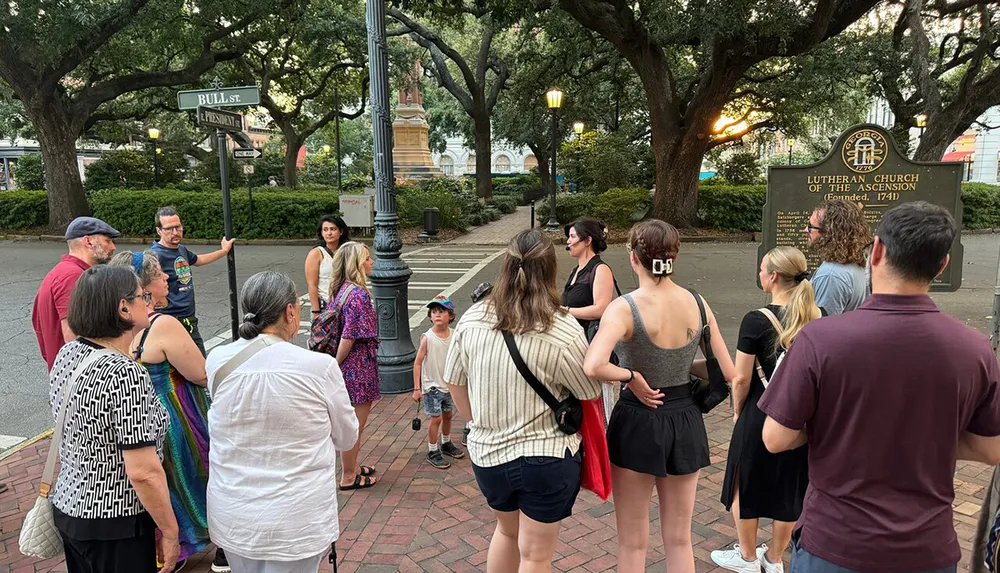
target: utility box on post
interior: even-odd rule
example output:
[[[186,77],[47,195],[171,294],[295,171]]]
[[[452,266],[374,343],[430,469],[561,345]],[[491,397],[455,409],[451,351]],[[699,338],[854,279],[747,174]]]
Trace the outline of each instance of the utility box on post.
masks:
[[[351,194],[349,195],[340,195],[339,200],[339,207],[344,221],[349,228],[366,228],[371,229],[374,225],[374,196],[370,195],[363,195]]]

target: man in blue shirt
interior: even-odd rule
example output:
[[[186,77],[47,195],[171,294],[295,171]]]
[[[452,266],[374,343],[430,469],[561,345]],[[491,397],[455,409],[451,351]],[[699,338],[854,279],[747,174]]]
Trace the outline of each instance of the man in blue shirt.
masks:
[[[204,342],[198,328],[198,320],[196,316],[194,284],[191,268],[212,263],[226,256],[231,249],[234,240],[224,238],[221,242],[221,249],[210,253],[198,255],[190,251],[181,244],[184,229],[176,209],[171,206],[159,208],[155,217],[156,227],[160,240],[153,244],[152,250],[157,253],[163,272],[168,276],[168,307],[159,310],[164,313],[178,318],[185,326],[202,353],[205,354]]]

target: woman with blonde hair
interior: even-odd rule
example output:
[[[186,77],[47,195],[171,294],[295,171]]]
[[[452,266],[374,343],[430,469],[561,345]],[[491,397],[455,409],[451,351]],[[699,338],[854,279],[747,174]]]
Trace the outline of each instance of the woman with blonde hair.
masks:
[[[356,242],[346,242],[335,252],[330,282],[330,289],[327,294],[328,306],[336,305],[339,309],[337,321],[327,325],[330,331],[323,334],[331,341],[330,347],[335,349],[335,357],[342,370],[347,390],[359,422],[357,441],[351,449],[341,452],[343,472],[340,484],[340,490],[364,489],[374,486],[377,480],[373,475],[376,471],[374,467],[359,464],[359,452],[363,434],[373,403],[380,398],[377,352],[379,344],[377,315],[365,281],[372,271],[373,261],[366,246]]]
[[[808,279],[807,262],[803,253],[793,247],[781,246],[769,251],[761,261],[759,279],[763,290],[771,295],[773,303],[746,314],[740,327],[736,358],[736,372],[732,386],[735,425],[730,445],[721,501],[733,514],[739,541],[733,549],[712,551],[711,557],[716,564],[734,571],[777,573],[783,572],[782,555],[790,540],[793,527],[801,512],[808,481],[807,446],[774,455],[768,452],[762,440],[762,430],[766,416],[756,405],[776,367],[779,356],[788,349],[805,324],[822,316],[823,312],[816,304],[814,289]],[[772,518],[772,543],[756,546],[759,518]]]
[[[573,396],[584,401],[601,396],[601,384],[583,374],[583,360],[586,349],[585,333],[576,319],[563,308],[556,284],[557,265],[553,241],[540,230],[524,230],[511,240],[490,297],[471,306],[454,328],[444,376],[459,412],[474,422],[467,443],[477,483],[498,520],[487,556],[486,573],[550,571],[562,519],[569,517],[581,486],[580,435],[561,432],[553,411],[527,381],[515,363],[515,355],[523,361],[523,365],[558,401]]]
[[[708,378],[706,362],[694,360],[699,348],[705,354],[702,332],[706,326],[711,332],[709,352],[713,353],[726,380],[732,380],[733,365],[711,310],[700,295],[674,283],[671,277],[680,247],[680,235],[674,226],[659,220],[647,220],[632,227],[626,247],[632,269],[638,277],[639,288],[612,301],[602,317],[600,327],[586,355],[585,373],[593,378],[628,383],[612,413],[607,435],[619,545],[618,570],[623,573],[644,572],[649,534],[649,508],[654,487],[657,491],[661,529],[667,570],[672,573],[693,573],[695,568],[691,534],[691,525],[700,470],[710,464],[708,439],[703,416],[691,393],[690,373]],[[609,362],[612,350],[618,354],[620,367]]]

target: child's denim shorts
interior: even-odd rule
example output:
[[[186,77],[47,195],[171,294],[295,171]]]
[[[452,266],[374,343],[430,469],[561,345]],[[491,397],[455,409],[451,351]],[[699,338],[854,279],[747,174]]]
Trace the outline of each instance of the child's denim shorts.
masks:
[[[423,394],[422,402],[427,415],[431,417],[438,417],[442,415],[442,412],[452,412],[454,409],[454,403],[450,393],[442,391],[436,388],[432,388],[427,392]]]

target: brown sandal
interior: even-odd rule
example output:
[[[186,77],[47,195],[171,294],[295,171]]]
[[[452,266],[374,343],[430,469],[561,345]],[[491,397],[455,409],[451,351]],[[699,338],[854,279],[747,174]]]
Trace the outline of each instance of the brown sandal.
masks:
[[[364,489],[372,487],[377,484],[377,480],[369,476],[357,475],[352,485],[345,486],[343,485],[338,486],[341,491]]]

